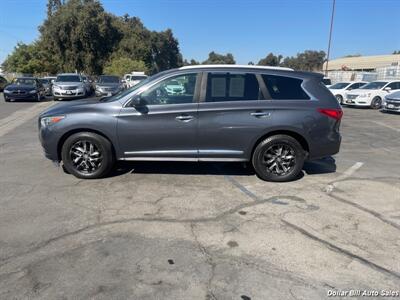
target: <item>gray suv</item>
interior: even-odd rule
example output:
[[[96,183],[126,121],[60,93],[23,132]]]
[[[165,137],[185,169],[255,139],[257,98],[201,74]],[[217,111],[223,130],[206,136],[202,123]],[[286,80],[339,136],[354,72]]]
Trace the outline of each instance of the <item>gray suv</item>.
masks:
[[[304,161],[333,155],[339,151],[341,139],[339,129],[342,112],[340,105],[322,82],[322,74],[294,71],[290,69],[231,65],[202,65],[184,67],[159,73],[114,96],[97,100],[82,100],[71,103],[55,105],[41,114],[39,118],[40,138],[46,157],[62,163],[67,171],[79,178],[98,178],[106,175],[112,168],[116,160],[139,161],[232,161],[251,162],[257,175],[263,180],[274,181],[287,181],[295,179],[301,171]]]

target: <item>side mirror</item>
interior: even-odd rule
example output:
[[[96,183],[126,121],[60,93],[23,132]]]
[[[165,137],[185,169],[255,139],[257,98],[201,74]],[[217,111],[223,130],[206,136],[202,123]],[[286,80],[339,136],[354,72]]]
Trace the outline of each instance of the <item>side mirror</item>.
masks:
[[[384,90],[388,92],[392,90],[391,89],[390,87],[385,87]]]
[[[131,105],[136,108],[142,108],[146,106],[147,104],[145,100],[139,95],[135,96],[132,100]]]

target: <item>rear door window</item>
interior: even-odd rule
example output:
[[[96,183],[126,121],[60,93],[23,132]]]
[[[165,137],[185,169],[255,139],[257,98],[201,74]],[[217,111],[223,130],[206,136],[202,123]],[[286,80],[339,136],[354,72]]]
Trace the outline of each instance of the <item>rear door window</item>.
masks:
[[[301,86],[302,80],[300,79],[282,76],[270,75],[262,75],[265,84],[272,99],[279,100],[309,100],[310,98],[305,92]]]
[[[261,93],[257,78],[254,74],[247,73],[243,74],[225,73],[208,73],[207,83],[206,102],[236,101],[253,100],[257,100],[262,99],[262,93]]]

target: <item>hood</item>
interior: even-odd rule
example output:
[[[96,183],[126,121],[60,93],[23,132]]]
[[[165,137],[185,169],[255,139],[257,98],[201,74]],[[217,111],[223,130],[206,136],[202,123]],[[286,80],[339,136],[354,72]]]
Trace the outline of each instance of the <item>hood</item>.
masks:
[[[355,89],[353,90],[348,92],[348,94],[358,94],[356,95],[362,94],[374,92],[380,89]]]
[[[82,110],[89,109],[92,107],[101,103],[100,99],[95,99],[91,98],[93,99],[87,99],[77,100],[69,102],[63,102],[52,106],[44,111],[40,114],[40,117],[47,116],[61,115],[70,113],[78,110]]]
[[[101,88],[106,87],[118,88],[121,85],[118,83],[97,83],[96,86],[97,87]]]
[[[386,96],[386,99],[391,100],[395,100],[400,101],[400,91],[399,91],[392,93]]]
[[[82,86],[85,84],[82,82],[55,82],[52,84],[59,86]]]
[[[10,84],[5,87],[6,90],[12,90],[10,91],[17,90],[21,90],[28,91],[36,89],[36,87],[31,85],[24,85],[14,84]]]

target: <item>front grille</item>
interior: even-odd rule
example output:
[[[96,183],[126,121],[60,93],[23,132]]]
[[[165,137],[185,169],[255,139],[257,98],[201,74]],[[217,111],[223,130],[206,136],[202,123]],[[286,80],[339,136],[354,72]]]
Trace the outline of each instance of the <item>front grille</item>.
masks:
[[[14,91],[11,93],[18,95],[23,95],[27,93],[28,92],[24,91],[16,90],[18,91]]]
[[[62,89],[67,90],[74,90],[78,88],[77,86],[63,86]]]
[[[359,96],[358,95],[350,94],[348,94],[347,97],[347,99],[351,99],[349,100],[355,99]]]

